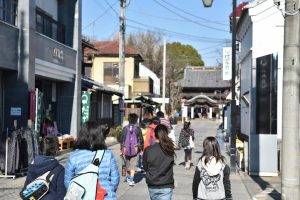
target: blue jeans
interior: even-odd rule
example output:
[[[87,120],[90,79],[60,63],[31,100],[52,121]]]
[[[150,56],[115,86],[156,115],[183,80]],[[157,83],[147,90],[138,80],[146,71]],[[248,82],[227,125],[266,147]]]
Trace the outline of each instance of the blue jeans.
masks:
[[[171,188],[167,188],[155,189],[149,188],[149,192],[150,198],[152,200],[170,200],[172,199],[173,189]]]

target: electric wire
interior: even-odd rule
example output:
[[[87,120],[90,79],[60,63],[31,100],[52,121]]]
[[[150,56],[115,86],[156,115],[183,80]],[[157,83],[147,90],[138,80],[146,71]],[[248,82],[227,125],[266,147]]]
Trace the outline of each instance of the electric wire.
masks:
[[[167,10],[172,13],[191,22],[200,26],[203,27],[219,31],[226,32],[228,33],[230,31],[226,30],[217,28],[202,24],[194,20],[192,20],[172,10],[167,7],[156,0],[152,0],[155,2],[159,5]]]
[[[189,12],[177,7],[170,3],[164,0],[160,0],[162,1],[166,4],[167,4],[172,7],[175,8],[175,9],[180,11],[186,14],[191,16],[202,20],[206,22],[213,23],[220,25],[222,25],[228,27],[228,24],[224,24],[219,22],[210,20],[196,15],[192,14]]]
[[[95,23],[97,21],[103,17],[111,8],[108,8],[105,10],[98,16],[84,27],[83,30],[87,29],[89,27]],[[113,5],[115,5],[118,1],[118,0],[114,2]]]

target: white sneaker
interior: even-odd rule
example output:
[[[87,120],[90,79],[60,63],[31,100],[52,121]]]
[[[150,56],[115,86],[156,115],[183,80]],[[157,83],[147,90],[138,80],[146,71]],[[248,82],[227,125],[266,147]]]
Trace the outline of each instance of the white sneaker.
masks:
[[[135,186],[135,182],[134,181],[130,181],[129,184],[129,186]]]

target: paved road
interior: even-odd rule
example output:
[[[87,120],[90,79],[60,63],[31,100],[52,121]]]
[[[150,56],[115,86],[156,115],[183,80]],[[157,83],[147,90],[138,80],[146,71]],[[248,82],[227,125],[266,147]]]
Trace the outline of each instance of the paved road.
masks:
[[[184,170],[184,154],[183,150],[178,150],[180,151],[176,151],[176,165],[174,166],[175,184],[175,188],[174,193],[173,200],[185,200],[192,199],[192,184],[195,167],[194,165],[190,170]],[[202,152],[202,143],[206,136],[216,136],[218,123],[214,121],[204,120],[193,120],[191,127],[195,129],[195,148],[192,154],[192,162],[195,166]],[[142,200],[148,200],[149,198],[147,187],[143,174],[139,173],[136,177],[137,186],[131,187],[124,181],[124,177],[121,177],[120,184],[117,193],[118,199],[123,200]],[[8,179],[0,179],[0,199],[19,199],[18,194],[25,180],[24,176],[23,178],[17,178],[16,180]],[[232,176],[231,179],[233,188],[237,188],[239,190],[233,191],[235,199],[243,199],[247,200],[252,198],[247,197],[247,192],[244,185],[240,185],[241,181],[239,176]],[[119,156],[119,144],[108,147],[113,151],[119,165],[121,167],[121,160]],[[175,134],[177,140],[182,126],[178,124],[175,129]],[[60,162],[64,165],[68,154],[68,153],[59,157]],[[224,148],[222,141],[220,145]],[[221,137],[222,136],[218,135],[220,140],[221,142]]]

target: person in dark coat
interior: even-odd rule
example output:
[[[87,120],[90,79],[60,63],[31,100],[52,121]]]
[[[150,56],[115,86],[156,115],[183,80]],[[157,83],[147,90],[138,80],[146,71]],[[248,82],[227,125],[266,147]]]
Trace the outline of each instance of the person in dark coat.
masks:
[[[65,171],[63,166],[59,164],[59,163],[54,157],[58,150],[58,138],[53,135],[46,135],[41,145],[41,150],[43,155],[37,156],[34,160],[29,166],[26,180],[24,186],[24,188],[34,180],[45,173],[52,170],[56,168],[54,171],[54,175],[50,183],[49,192],[41,200],[63,200],[66,193],[66,189],[64,185],[64,175]]]
[[[174,145],[172,141],[168,136],[168,128],[161,124],[156,126],[154,130],[156,141],[156,143],[148,147],[144,150],[143,157],[143,163],[144,169],[146,173],[146,184],[147,182],[150,198],[152,200],[171,200],[172,198],[174,186],[174,178],[173,169],[175,156]]]

